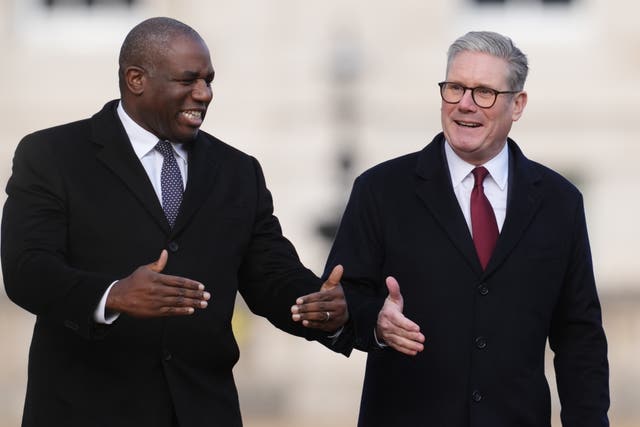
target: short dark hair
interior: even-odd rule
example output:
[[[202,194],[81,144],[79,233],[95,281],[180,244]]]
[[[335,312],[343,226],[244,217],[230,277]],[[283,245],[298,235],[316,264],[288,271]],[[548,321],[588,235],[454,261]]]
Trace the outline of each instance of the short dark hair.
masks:
[[[138,24],[128,33],[121,47],[119,58],[119,78],[121,90],[124,80],[124,72],[127,67],[134,65],[142,67],[152,74],[155,70],[155,64],[158,58],[166,54],[170,41],[177,36],[184,36],[191,37],[195,40],[202,40],[201,36],[191,27],[177,20],[166,17],[155,17],[146,20]]]

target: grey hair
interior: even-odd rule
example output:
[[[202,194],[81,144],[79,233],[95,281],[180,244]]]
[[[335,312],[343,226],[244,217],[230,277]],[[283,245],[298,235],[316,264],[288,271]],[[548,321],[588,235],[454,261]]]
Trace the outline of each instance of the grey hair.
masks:
[[[460,53],[467,51],[485,53],[503,59],[508,63],[509,71],[508,81],[509,89],[518,91],[523,90],[528,72],[528,61],[526,56],[520,49],[515,46],[510,38],[494,32],[484,31],[470,32],[460,37],[452,43],[448,50],[447,69],[447,75],[451,64],[456,56]]]
[[[134,65],[142,67],[152,74],[155,70],[156,62],[168,52],[169,42],[176,37],[181,36],[191,37],[195,40],[202,40],[199,34],[191,27],[177,20],[166,17],[154,17],[146,20],[138,24],[128,33],[121,47],[119,58],[119,77],[121,88],[124,80],[124,72],[127,67]]]

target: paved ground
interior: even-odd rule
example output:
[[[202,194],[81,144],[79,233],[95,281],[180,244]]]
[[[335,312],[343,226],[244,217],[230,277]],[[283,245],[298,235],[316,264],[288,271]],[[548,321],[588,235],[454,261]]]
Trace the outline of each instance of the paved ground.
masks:
[[[236,371],[245,427],[304,427],[355,426],[364,358],[357,354],[349,359],[334,355],[318,347],[317,343],[302,343],[298,340],[278,332],[266,323],[252,321],[252,332],[241,338],[242,356]],[[610,413],[612,424],[617,427],[640,427],[640,369],[636,358],[640,351],[640,295],[609,295],[602,298],[605,323],[609,340],[609,355],[611,367],[612,406]],[[22,408],[26,376],[26,360],[34,317],[11,304],[4,295],[0,294],[0,394],[0,427],[18,427]],[[554,408],[554,427],[558,427],[557,404]],[[272,367],[287,367],[284,373]],[[268,347],[273,351],[257,351]]]

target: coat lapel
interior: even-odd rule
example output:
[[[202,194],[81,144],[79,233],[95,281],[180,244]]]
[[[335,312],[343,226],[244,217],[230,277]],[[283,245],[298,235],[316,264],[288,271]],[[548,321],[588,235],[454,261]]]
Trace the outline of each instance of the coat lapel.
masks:
[[[191,218],[203,204],[212,187],[216,181],[216,177],[219,171],[221,163],[221,153],[216,144],[214,143],[201,132],[199,132],[198,136],[191,146],[189,154],[189,160],[187,186],[183,197],[183,201],[173,230],[174,234],[177,233],[188,224]]]
[[[444,156],[443,144],[445,143],[443,135],[439,134],[420,154],[416,170],[418,178],[416,190],[417,194],[473,269],[483,276],[488,275],[502,264],[520,240],[541,205],[542,195],[538,188],[541,176],[535,173],[530,161],[525,157],[515,142],[509,139],[510,160],[509,171],[509,197],[506,217],[494,252],[485,271],[482,271],[469,230],[452,188],[450,176]]]
[[[531,166],[531,162],[525,157],[515,142],[509,139],[510,160],[509,171],[509,193],[507,210],[504,224],[495,249],[485,272],[487,274],[501,265],[520,240],[540,207],[542,199],[542,194],[538,187],[542,177]]]
[[[478,260],[469,230],[453,190],[449,173],[444,156],[444,138],[442,133],[435,137],[433,141],[423,149],[419,156],[416,171],[418,179],[416,189],[417,194],[449,237],[451,241],[467,261],[472,268],[480,273],[482,269]]]
[[[146,172],[136,155],[129,141],[125,131],[117,116],[116,111],[118,100],[110,102],[98,113],[92,117],[92,140],[99,148],[96,155],[98,160],[119,177],[126,188],[133,193],[143,207],[165,232],[169,233],[170,229],[160,203]]]

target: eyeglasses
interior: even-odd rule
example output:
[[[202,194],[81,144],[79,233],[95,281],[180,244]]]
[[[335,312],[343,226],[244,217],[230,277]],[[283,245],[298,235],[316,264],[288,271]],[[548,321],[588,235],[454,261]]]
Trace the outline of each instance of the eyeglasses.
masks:
[[[500,91],[482,86],[476,87],[466,87],[460,84],[445,81],[438,83],[443,101],[452,104],[456,104],[461,101],[466,91],[470,90],[474,103],[481,108],[491,108],[495,103],[499,94],[512,94],[521,92],[519,91]]]

